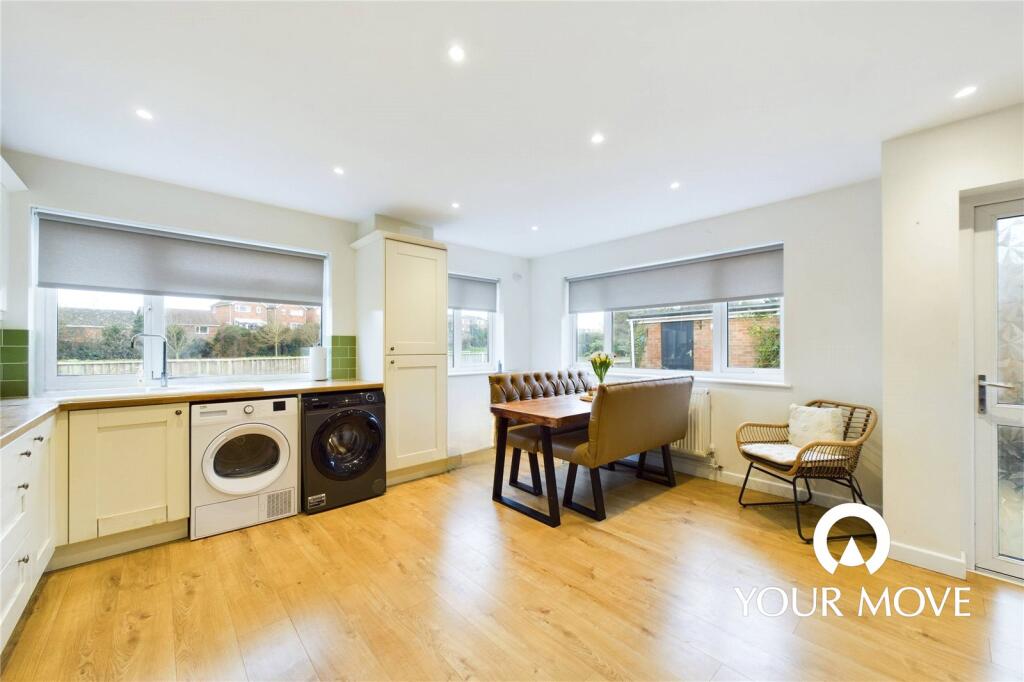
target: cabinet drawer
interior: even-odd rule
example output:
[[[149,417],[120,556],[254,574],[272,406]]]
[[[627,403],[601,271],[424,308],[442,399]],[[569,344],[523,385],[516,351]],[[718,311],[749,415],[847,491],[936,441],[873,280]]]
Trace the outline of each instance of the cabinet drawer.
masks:
[[[35,574],[32,553],[28,547],[29,541],[25,538],[17,547],[11,558],[0,571],[0,647],[6,643],[29,599],[34,583]]]
[[[28,496],[32,487],[32,473],[39,467],[33,467],[34,451],[32,447],[32,433],[23,436],[4,448],[0,454],[0,566],[6,565],[16,548],[24,538],[29,528],[28,512],[29,506]]]

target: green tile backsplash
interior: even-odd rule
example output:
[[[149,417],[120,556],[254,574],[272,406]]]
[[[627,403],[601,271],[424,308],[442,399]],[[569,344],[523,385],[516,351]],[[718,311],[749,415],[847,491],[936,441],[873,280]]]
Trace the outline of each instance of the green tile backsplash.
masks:
[[[29,330],[17,329],[3,329],[0,333],[0,398],[24,397],[29,395],[28,367],[29,347]]]
[[[331,379],[356,379],[356,336],[331,336]]]

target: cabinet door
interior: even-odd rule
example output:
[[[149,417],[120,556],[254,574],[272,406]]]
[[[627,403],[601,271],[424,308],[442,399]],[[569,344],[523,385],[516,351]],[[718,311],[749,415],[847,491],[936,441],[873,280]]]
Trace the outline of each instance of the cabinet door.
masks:
[[[445,354],[425,356],[396,356],[387,358],[385,377],[387,467],[389,471],[438,460],[447,456],[446,412],[447,366]]]
[[[385,355],[445,354],[447,350],[447,272],[446,251],[419,245],[386,239],[385,262]]]
[[[77,542],[186,517],[189,513],[189,453],[188,404],[176,404],[77,411],[71,413],[69,431],[69,542]]]

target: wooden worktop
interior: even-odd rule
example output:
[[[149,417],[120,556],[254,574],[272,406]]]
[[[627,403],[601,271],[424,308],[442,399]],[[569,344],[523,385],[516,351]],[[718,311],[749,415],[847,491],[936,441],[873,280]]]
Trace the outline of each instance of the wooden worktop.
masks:
[[[235,388],[230,384],[196,386],[193,391],[188,385],[177,387],[173,385],[166,390],[146,392],[129,388],[117,393],[108,392],[55,394],[44,397],[0,400],[0,447],[4,446],[51,415],[60,410],[78,410],[189,402],[198,402],[272,397],[286,395],[298,395],[325,392],[382,389],[381,383],[352,380],[330,380],[322,381],[300,380],[296,381],[274,381],[256,384],[244,383]]]
[[[593,402],[581,400],[580,394],[570,394],[561,396],[496,403],[491,404],[491,412],[500,417],[556,428],[577,424],[585,424],[589,419]]]
[[[0,447],[6,446],[10,442],[41,422],[59,409],[59,403],[51,399],[29,398],[0,400]]]

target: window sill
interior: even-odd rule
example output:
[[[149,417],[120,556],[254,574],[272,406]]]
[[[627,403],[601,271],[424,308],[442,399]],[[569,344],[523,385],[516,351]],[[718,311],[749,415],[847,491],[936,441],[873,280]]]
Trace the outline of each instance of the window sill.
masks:
[[[486,369],[466,370],[451,370],[447,373],[449,377],[457,377],[489,375],[497,372],[497,370],[493,368]]]
[[[780,377],[766,378],[757,378],[746,376],[702,375],[684,372],[660,371],[656,370],[646,371],[629,371],[612,369],[607,376],[613,380],[619,378],[624,380],[637,379],[645,379],[692,376],[695,384],[706,384],[743,386],[773,389],[792,389],[792,385]],[[578,369],[590,369],[589,365],[577,365]]]
[[[786,389],[791,389],[792,385],[784,381],[761,380],[749,379],[736,379],[724,377],[694,377],[696,384],[705,383],[727,385],[732,385],[771,388]]]

